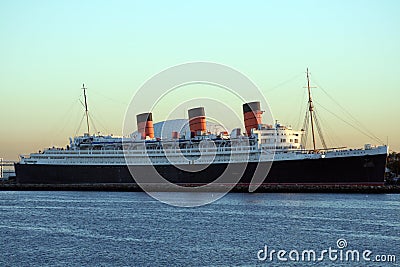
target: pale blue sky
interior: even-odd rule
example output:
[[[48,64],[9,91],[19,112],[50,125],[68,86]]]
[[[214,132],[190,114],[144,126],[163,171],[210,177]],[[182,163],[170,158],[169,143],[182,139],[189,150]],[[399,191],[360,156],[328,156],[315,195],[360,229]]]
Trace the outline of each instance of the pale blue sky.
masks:
[[[91,112],[103,126],[96,127],[119,135],[127,103],[135,91],[146,79],[169,66],[192,61],[210,61],[228,65],[246,74],[261,88],[270,104],[275,117],[286,123],[297,125],[305,84],[305,68],[309,67],[315,80],[372,132],[385,141],[387,136],[392,149],[400,150],[400,127],[398,122],[400,91],[400,68],[399,1],[203,1],[199,2],[179,1],[0,1],[0,84],[1,100],[0,157],[16,159],[18,154],[31,152],[53,145],[65,146],[68,136],[74,135],[82,114],[78,99],[81,93],[80,87],[83,82],[87,84]],[[339,145],[356,146],[373,141],[320,110],[321,114]],[[341,112],[324,94],[314,88],[315,100],[337,113]]]

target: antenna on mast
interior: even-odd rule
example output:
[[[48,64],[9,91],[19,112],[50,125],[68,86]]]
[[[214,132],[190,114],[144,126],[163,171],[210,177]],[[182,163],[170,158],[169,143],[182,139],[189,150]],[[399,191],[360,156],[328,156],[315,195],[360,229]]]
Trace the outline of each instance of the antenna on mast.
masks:
[[[85,103],[84,101],[85,107],[86,120],[87,124],[87,132],[89,136],[90,134],[89,118],[88,115],[88,107],[87,102],[86,91],[87,87],[86,89],[83,83],[82,88],[84,92],[84,97]]]

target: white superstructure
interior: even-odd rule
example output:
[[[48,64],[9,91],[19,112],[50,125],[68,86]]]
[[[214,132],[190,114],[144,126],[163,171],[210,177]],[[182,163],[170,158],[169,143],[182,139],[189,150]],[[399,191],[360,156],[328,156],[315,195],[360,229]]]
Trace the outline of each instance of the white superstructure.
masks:
[[[251,137],[240,135],[233,138],[225,134],[216,135],[212,134],[202,135],[190,140],[178,139],[159,140],[155,138],[151,140],[139,141],[127,138],[108,136],[80,136],[70,139],[70,144],[65,148],[49,148],[42,151],[25,156],[21,156],[21,164],[89,165],[134,165],[140,165],[191,164],[226,163],[234,161],[277,161],[311,159],[373,155],[387,153],[388,148],[384,146],[375,147],[368,145],[361,149],[333,149],[318,151],[309,151],[301,147],[301,140],[304,131],[297,131],[277,123],[274,127],[263,126],[258,129],[253,129]]]

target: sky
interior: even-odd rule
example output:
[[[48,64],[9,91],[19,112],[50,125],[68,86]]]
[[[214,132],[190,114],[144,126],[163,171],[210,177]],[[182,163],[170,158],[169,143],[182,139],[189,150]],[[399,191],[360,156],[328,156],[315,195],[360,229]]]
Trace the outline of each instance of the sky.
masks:
[[[183,63],[199,61],[214,62],[230,66],[247,76],[258,86],[268,102],[275,119],[283,123],[301,127],[305,109],[306,68],[310,68],[313,94],[322,126],[333,146],[361,147],[366,143],[378,143],[365,134],[365,129],[389,145],[392,150],[400,151],[400,104],[400,35],[398,30],[400,25],[400,2],[395,0],[368,1],[348,0],[327,1],[315,0],[293,1],[52,1],[12,1],[2,0],[0,6],[0,157],[16,160],[19,154],[25,154],[53,146],[65,146],[70,136],[84,133],[85,127],[79,125],[83,115],[82,100],[82,82],[88,89],[89,112],[98,131],[120,135],[127,108],[134,94],[146,80],[169,67]],[[202,90],[209,97],[224,102],[224,97],[199,85],[196,90],[191,86],[181,92],[189,97],[197,90]],[[171,97],[157,109],[158,114],[170,112],[171,107],[180,106],[181,99]],[[364,128],[360,132],[354,128]],[[157,114],[152,115],[157,121]]]

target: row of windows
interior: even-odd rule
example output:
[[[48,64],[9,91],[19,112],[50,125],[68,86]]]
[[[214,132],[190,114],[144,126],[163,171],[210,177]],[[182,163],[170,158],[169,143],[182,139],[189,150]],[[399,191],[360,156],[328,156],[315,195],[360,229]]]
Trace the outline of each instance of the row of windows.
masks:
[[[262,133],[261,136],[266,136],[281,135],[290,135],[299,136],[299,134],[297,133],[275,133],[277,134],[273,133]]]
[[[299,140],[297,139],[292,140],[294,139],[290,139],[289,142],[291,143],[295,142],[293,143],[299,143]],[[286,142],[287,139],[281,139],[281,142]]]
[[[267,143],[271,144],[275,142],[275,139],[261,139],[261,144],[265,144]],[[299,143],[299,139],[289,139],[289,143],[297,143],[295,144]],[[287,139],[280,139],[281,144],[282,143],[286,143],[287,141]]]

